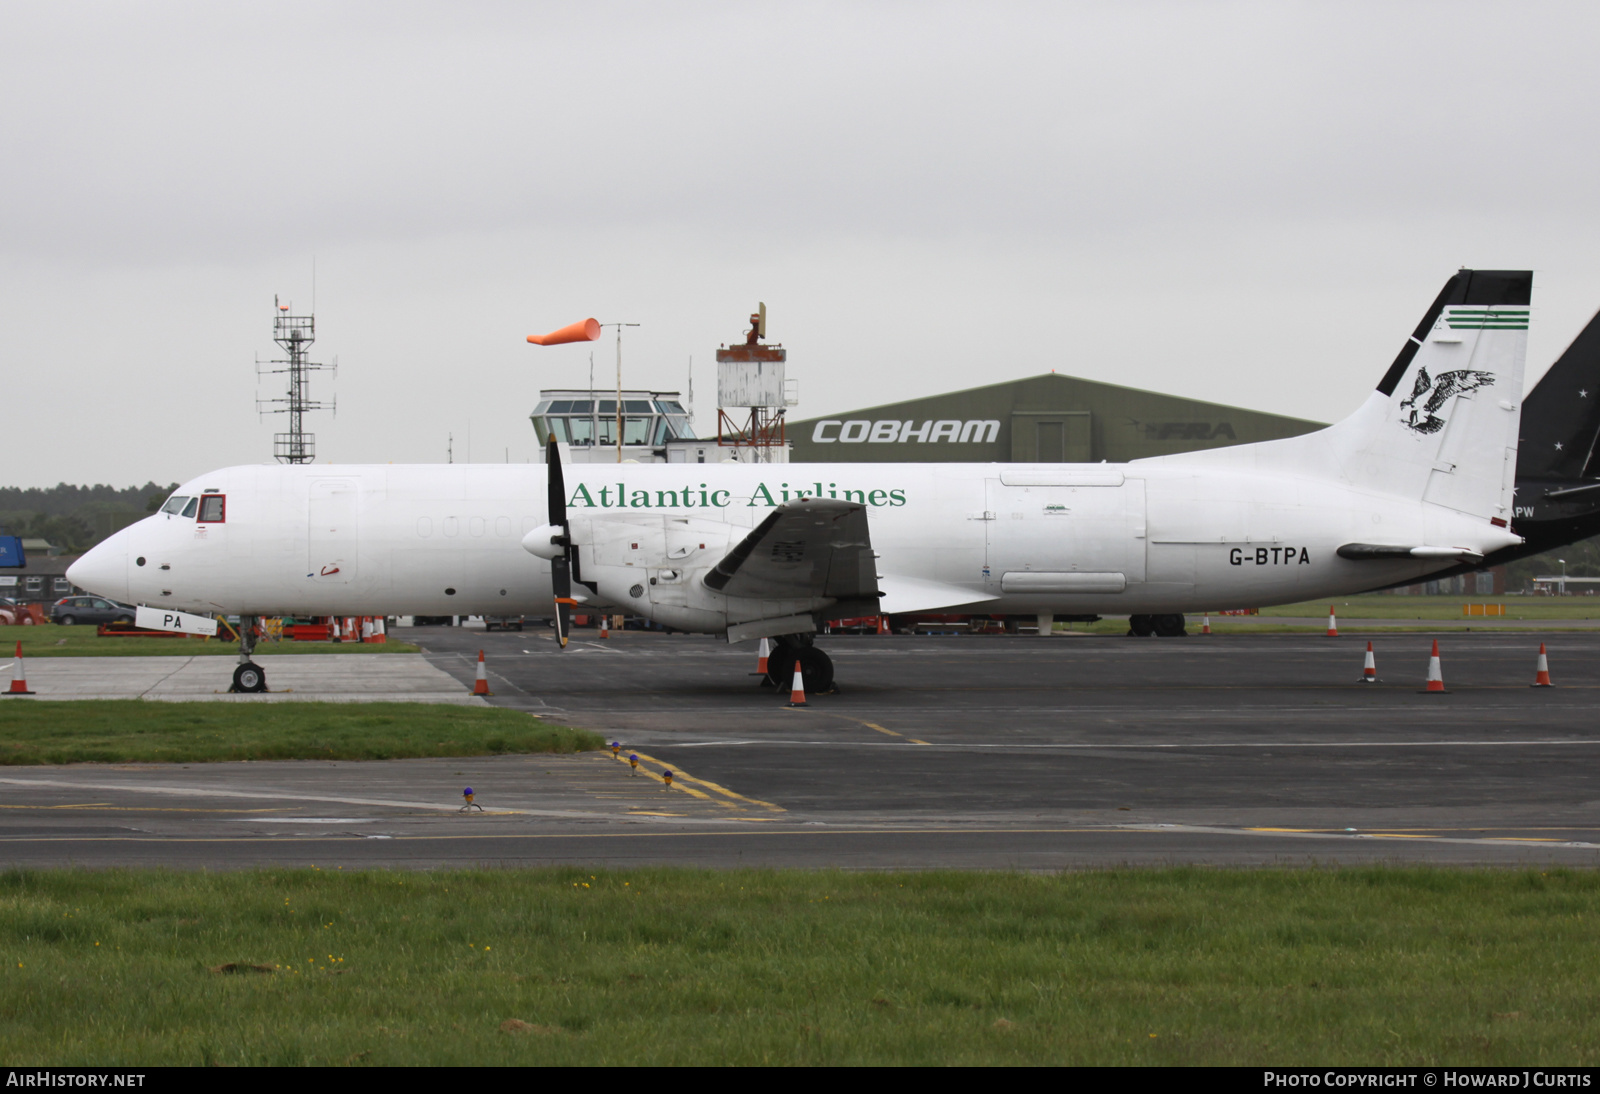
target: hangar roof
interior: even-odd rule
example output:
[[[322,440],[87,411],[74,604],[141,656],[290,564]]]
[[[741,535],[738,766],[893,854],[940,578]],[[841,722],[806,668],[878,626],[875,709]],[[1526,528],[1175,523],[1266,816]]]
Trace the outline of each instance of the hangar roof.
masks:
[[[1324,427],[1321,423],[1051,373],[817,418],[789,421],[786,430],[795,462],[1115,462],[1299,435]]]

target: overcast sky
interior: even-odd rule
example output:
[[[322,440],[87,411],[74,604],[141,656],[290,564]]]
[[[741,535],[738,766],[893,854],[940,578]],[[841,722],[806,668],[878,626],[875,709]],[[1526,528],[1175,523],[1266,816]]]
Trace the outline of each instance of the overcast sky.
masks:
[[[523,461],[536,448],[528,416],[540,388],[587,384],[589,346],[534,348],[523,339],[587,316],[642,323],[624,341],[625,385],[683,388],[693,357],[699,426],[714,426],[714,352],[764,299],[809,416],[1052,370],[1324,421],[1344,415],[1370,390],[1448,274],[1460,266],[1536,269],[1529,384],[1600,306],[1600,7],[1574,3],[653,4],[389,3],[375,4],[0,4],[0,315],[5,485],[179,480],[223,464],[266,461],[283,419],[258,419],[254,400],[282,393],[253,363],[272,356],[273,294],[308,311],[316,262],[317,358],[341,364],[313,393],[338,399],[338,415],[313,415],[320,461],[442,462],[450,432],[460,459]],[[613,382],[614,344],[594,346],[600,383]]]

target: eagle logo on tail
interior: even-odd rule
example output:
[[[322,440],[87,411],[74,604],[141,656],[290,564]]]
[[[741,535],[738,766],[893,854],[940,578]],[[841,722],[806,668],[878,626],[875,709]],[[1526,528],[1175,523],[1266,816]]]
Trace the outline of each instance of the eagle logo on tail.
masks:
[[[1470,392],[1495,383],[1493,374],[1474,370],[1455,370],[1442,373],[1435,379],[1431,377],[1425,367],[1419,370],[1411,396],[1400,403],[1402,410],[1409,408],[1409,418],[1401,424],[1420,434],[1434,434],[1447,423],[1435,413],[1453,396]],[[1417,402],[1431,390],[1431,394],[1419,410]]]

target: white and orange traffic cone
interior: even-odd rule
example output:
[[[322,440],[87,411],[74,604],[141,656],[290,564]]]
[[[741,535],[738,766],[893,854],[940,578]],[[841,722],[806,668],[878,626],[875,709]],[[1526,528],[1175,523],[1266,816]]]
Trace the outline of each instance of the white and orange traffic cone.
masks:
[[[377,617],[374,621],[374,636],[373,641],[377,644],[386,644],[386,622],[384,617]]]
[[[341,639],[339,617],[330,617],[329,628],[329,638],[332,643],[340,643]]]
[[[361,643],[366,644],[371,642],[373,634],[371,617],[361,617],[360,622],[360,631]]]
[[[486,667],[483,650],[479,650],[475,681],[472,694],[476,696],[488,696],[492,694],[489,690],[486,672]]]
[[[1441,664],[1437,640],[1434,639],[1427,673],[1426,692],[1431,693],[1443,693],[1445,689],[1442,677]]]
[[[611,617],[608,613],[600,615],[599,632],[599,639],[608,639],[610,631],[610,621]]]
[[[1208,635],[1212,633],[1209,618],[1209,614],[1208,612],[1203,615],[1201,634],[1204,635]]]
[[[794,669],[789,707],[799,707],[807,705],[800,662],[796,660]]]
[[[1549,687],[1553,686],[1550,678],[1545,644],[1541,642],[1537,658],[1536,681],[1530,686],[1539,687]]]
[[[36,693],[28,689],[25,677],[23,658],[20,640],[16,645],[15,669],[9,690],[4,694],[13,695],[32,695]]]
[[[1338,636],[1337,624],[1334,605],[1330,605],[1327,632],[1327,636],[1334,637]]]
[[[878,618],[877,631],[877,635],[889,635],[891,632],[889,625],[887,616],[880,614]]]
[[[1368,641],[1366,649],[1362,677],[1362,683],[1377,683],[1373,646],[1371,641]]]
[[[758,650],[758,661],[757,670],[753,675],[760,677],[760,687],[765,688],[774,686],[768,672],[768,667],[772,645],[766,637],[760,639]]]

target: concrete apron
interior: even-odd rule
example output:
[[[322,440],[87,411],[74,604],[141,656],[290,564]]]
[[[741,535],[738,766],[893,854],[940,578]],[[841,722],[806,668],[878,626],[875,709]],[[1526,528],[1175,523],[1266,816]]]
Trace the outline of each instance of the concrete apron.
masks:
[[[488,706],[485,700],[472,696],[469,689],[418,654],[306,654],[262,657],[258,662],[266,673],[268,692],[236,695],[228,691],[237,659],[223,656],[79,657],[33,657],[25,660],[26,679],[37,700],[114,699],[143,699],[163,701],[218,701],[251,703],[284,701],[379,702],[415,702]],[[0,671],[15,673],[14,661]],[[22,701],[23,697],[0,699],[0,703]]]

